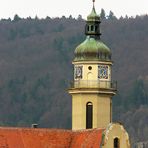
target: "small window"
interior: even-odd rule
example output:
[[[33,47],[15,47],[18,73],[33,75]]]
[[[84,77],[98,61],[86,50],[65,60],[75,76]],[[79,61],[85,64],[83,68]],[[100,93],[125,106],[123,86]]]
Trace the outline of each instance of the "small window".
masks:
[[[89,66],[88,69],[91,70],[92,70],[92,66]]]
[[[119,138],[116,137],[114,140],[114,148],[120,148],[120,145]]]
[[[86,129],[91,129],[93,125],[93,106],[91,102],[88,102],[86,105]]]
[[[89,31],[89,26],[87,26],[87,31]]]
[[[91,31],[94,31],[94,26],[91,26]]]
[[[98,31],[98,27],[96,25],[95,27],[95,31]]]

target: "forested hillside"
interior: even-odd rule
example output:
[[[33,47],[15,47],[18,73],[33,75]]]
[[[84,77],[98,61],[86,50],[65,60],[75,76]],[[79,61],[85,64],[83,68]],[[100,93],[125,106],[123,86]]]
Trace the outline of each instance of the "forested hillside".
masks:
[[[59,128],[71,128],[71,97],[67,92],[70,82],[73,78],[73,68],[71,63],[73,59],[75,47],[85,39],[84,30],[85,21],[79,16],[78,20],[71,17],[53,18],[48,17],[45,19],[31,18],[23,19],[16,15],[13,20],[6,20],[4,19],[0,21],[0,126],[29,126],[33,123],[38,123],[40,127]],[[118,94],[113,99],[113,115],[114,121],[119,121],[123,123],[127,129],[133,142],[144,141],[148,141],[148,44],[148,16],[138,16],[135,18],[123,18],[117,19],[114,17],[103,18],[101,24],[102,40],[112,49],[112,58],[114,62],[113,71],[113,79],[118,81]]]

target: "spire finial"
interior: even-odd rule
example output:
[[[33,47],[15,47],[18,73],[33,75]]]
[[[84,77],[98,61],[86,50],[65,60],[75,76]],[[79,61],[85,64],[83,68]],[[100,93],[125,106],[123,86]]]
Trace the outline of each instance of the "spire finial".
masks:
[[[93,8],[94,6],[95,0],[91,0],[93,1]]]

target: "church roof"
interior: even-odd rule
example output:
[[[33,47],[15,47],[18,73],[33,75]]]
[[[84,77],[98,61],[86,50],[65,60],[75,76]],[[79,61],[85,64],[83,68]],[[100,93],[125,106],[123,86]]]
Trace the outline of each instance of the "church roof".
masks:
[[[0,147],[13,148],[70,148],[68,147],[73,148],[90,147],[94,147],[92,148],[98,147],[96,148],[100,147],[101,144],[102,134],[104,130],[102,129],[83,130],[77,131],[66,130],[54,129],[43,129],[35,128],[37,129],[31,128],[2,128],[1,126],[0,131]]]
[[[110,60],[111,56],[111,52],[109,48],[100,40],[94,40],[96,39],[89,37],[91,36],[87,36],[86,40],[79,45],[76,49],[75,52],[75,57],[74,61],[93,60],[99,60],[110,61],[111,59]]]
[[[96,12],[94,5],[93,8],[91,12],[87,17],[87,21],[100,21],[100,17]]]
[[[93,7],[91,12],[87,17],[85,28],[85,32],[86,38],[81,44],[76,47],[75,51],[75,55],[74,62],[85,61],[111,61],[111,52],[110,48],[109,48],[101,41],[100,37],[101,35],[100,30],[100,26],[101,20],[100,22],[100,17],[96,12],[95,7],[93,2]]]

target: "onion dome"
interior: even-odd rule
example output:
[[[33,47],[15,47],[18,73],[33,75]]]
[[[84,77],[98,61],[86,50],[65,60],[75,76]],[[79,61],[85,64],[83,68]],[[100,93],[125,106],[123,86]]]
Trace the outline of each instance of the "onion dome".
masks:
[[[85,28],[85,33],[86,37],[85,41],[80,44],[75,50],[75,56],[74,61],[88,61],[92,60],[107,61],[111,61],[111,50],[101,41],[100,36],[101,36],[100,29],[100,25],[101,21],[100,20],[100,16],[96,13],[94,5],[93,4],[93,8],[90,14],[88,15]]]
[[[85,41],[83,42],[76,48],[75,53],[75,57],[74,61],[78,61],[93,60],[110,61],[111,59],[111,52],[109,48],[100,40],[97,40],[94,38],[89,37],[91,36],[87,36]]]

